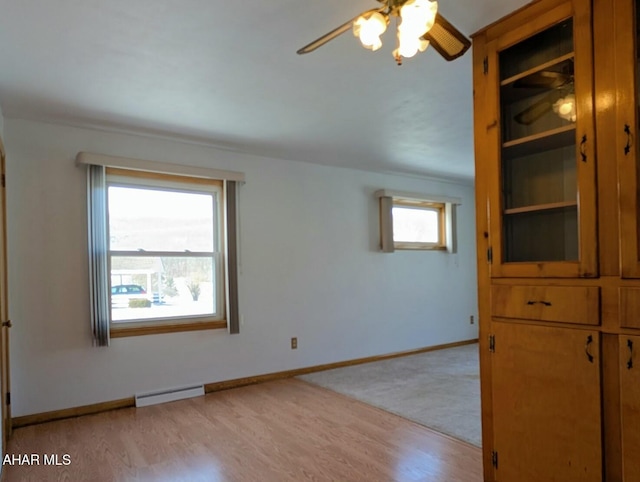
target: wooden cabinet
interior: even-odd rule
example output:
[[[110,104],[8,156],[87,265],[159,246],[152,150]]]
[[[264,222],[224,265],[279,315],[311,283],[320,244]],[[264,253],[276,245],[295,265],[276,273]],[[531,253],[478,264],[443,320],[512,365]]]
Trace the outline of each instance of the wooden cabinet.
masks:
[[[601,482],[602,475],[599,338],[597,332],[562,328],[534,326],[516,326],[506,323],[495,323],[495,352],[492,357],[493,367],[493,397],[495,414],[506,414],[494,418],[494,450],[498,455],[497,466],[500,480],[521,482],[562,481]]]
[[[640,432],[640,359],[640,336],[620,336],[620,367],[621,407],[623,471],[625,481],[635,481],[640,480]]]
[[[488,146],[483,154],[493,183],[489,198],[492,270],[492,277],[591,277],[597,274],[596,251],[596,235],[595,146],[592,104],[592,40],[589,33],[577,35],[576,31],[590,22],[590,0],[576,0],[562,4],[547,12],[537,21],[490,39],[483,47],[486,85],[484,107]]]
[[[639,54],[640,0],[537,0],[473,35],[474,125],[476,168],[476,215],[482,399],[484,476],[486,481],[640,481],[640,282],[640,58]]]
[[[611,39],[611,55],[615,56],[616,90],[616,133],[615,156],[619,173],[619,200],[621,264],[622,276],[626,278],[640,278],[640,147],[640,128],[638,115],[640,103],[639,94],[640,79],[638,73],[639,58],[638,53],[638,29],[639,2],[635,0],[612,1],[614,9],[614,27]]]
[[[606,53],[614,59],[611,84],[615,94],[615,130],[609,138],[605,139],[610,147],[617,164],[620,259],[620,276],[630,281],[640,278],[640,99],[639,51],[640,0],[613,0],[612,5],[611,32]],[[624,481],[640,481],[640,370],[640,291],[640,284],[636,283],[626,283],[618,288],[619,325],[624,333],[619,338],[619,366],[622,476]],[[604,33],[599,40],[604,40]]]

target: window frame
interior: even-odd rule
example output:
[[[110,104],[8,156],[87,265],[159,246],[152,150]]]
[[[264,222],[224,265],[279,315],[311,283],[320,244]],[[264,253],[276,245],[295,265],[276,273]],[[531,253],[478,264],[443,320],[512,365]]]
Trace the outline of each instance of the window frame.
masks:
[[[107,167],[105,171],[107,193],[110,186],[138,187],[171,191],[214,194],[214,234],[212,259],[214,266],[213,276],[217,287],[216,298],[216,314],[188,315],[176,317],[140,319],[140,321],[113,321],[111,306],[109,304],[109,332],[111,338],[212,329],[227,329],[227,301],[228,287],[226,281],[226,235],[224,182],[220,180],[117,168]],[[107,230],[108,299],[111,300],[111,267],[112,251],[110,246],[109,223],[108,194],[107,195],[106,218]]]
[[[446,207],[445,203],[432,201],[397,198],[392,198],[392,211],[394,207],[401,207],[427,211],[436,211],[438,224],[437,228],[438,234],[438,240],[434,243],[422,242],[400,241],[393,240],[394,249],[401,250],[447,250],[446,227],[446,217],[445,215]],[[393,222],[393,214],[392,216],[392,224]]]
[[[451,254],[457,253],[457,207],[462,204],[462,199],[457,197],[391,190],[387,189],[379,189],[373,193],[378,202],[380,242],[379,246],[381,251],[385,253],[393,253],[397,249],[393,231],[393,209],[394,205],[414,207],[418,209],[422,206],[426,209],[438,208],[440,214],[439,221],[439,240],[437,244],[431,243],[413,243],[399,242],[398,250],[415,251],[436,251]]]

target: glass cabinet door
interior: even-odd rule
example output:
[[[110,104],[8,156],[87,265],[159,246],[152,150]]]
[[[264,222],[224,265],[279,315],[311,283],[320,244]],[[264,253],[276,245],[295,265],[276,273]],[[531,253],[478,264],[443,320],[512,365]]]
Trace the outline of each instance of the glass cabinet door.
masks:
[[[640,0],[615,0],[615,37],[616,73],[618,95],[617,108],[617,133],[616,156],[618,160],[620,217],[621,263],[622,276],[626,278],[640,278],[640,193],[640,158],[639,153],[640,127],[638,122],[640,81],[638,70],[640,63],[638,51]]]
[[[492,202],[492,276],[550,276],[563,277],[596,276],[595,166],[592,109],[592,80],[588,70],[591,64],[591,40],[574,35],[578,15],[560,19],[548,27],[495,52],[498,107],[499,145],[495,177],[498,181]],[[585,3],[578,0],[573,8]]]

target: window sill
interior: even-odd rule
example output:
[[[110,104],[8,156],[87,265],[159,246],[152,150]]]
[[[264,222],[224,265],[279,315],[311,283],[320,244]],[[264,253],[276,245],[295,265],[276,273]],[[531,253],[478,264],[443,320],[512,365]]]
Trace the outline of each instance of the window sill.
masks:
[[[394,245],[394,250],[413,250],[434,251],[447,251],[447,246],[437,245],[413,244],[405,244],[398,244]]]
[[[110,338],[116,338],[157,334],[182,332],[219,329],[227,329],[227,322],[223,320],[221,321],[211,321],[176,324],[163,324],[151,326],[111,326],[110,331]]]

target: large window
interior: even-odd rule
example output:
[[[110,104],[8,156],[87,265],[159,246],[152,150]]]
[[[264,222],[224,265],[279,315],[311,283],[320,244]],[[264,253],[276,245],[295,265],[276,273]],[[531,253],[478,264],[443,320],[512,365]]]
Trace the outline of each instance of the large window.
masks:
[[[242,173],[159,163],[79,152],[77,162],[88,165],[88,230],[91,320],[95,346],[107,346],[111,337],[116,337],[219,328],[227,328],[230,333],[239,333],[237,223],[237,185],[245,180]],[[219,173],[224,180],[215,179]]]
[[[221,209],[222,182],[205,181],[168,176],[133,175],[125,171],[108,169],[107,174],[108,259],[110,275],[110,319],[114,326],[144,322],[160,323],[169,321],[175,323],[222,320],[224,313],[224,288],[221,245],[223,237]]]

